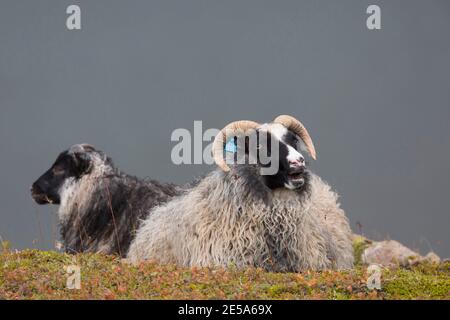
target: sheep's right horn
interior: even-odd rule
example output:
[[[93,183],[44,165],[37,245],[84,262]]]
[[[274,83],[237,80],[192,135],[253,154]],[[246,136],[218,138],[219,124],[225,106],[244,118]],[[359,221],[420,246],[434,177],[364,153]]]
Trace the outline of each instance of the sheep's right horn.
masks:
[[[274,119],[273,123],[278,123],[286,127],[287,129],[292,131],[296,134],[302,139],[306,146],[309,153],[314,160],[316,160],[316,153],[314,145],[312,140],[306,128],[300,121],[293,117],[288,115],[280,115]]]
[[[223,156],[224,145],[227,141],[227,136],[234,135],[240,131],[244,133],[248,130],[257,128],[261,125],[257,122],[246,120],[240,120],[242,121],[237,121],[230,123],[221,130],[216,136],[213,143],[212,148],[212,152],[213,158],[218,167],[219,167],[226,172],[230,170],[229,166],[227,165],[225,160]]]

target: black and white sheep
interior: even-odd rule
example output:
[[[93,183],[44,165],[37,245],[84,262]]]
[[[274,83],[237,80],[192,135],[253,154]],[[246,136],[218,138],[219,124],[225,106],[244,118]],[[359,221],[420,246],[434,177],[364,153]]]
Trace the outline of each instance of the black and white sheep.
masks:
[[[114,167],[112,160],[102,152],[87,144],[76,144],[60,154],[51,168],[42,175],[32,186],[32,196],[38,204],[60,204],[58,214],[61,234],[66,252],[97,252],[125,256],[140,220],[145,218],[152,207],[159,205],[181,192],[181,188],[171,184],[165,184],[152,180],[143,180],[123,173]]]
[[[261,125],[251,121],[239,121],[229,124],[217,135],[213,145],[213,156],[220,169],[213,171],[185,194],[176,197],[164,205],[156,207],[141,226],[130,247],[128,258],[134,262],[149,259],[165,263],[174,263],[185,266],[221,266],[234,265],[238,267],[253,266],[272,271],[295,271],[351,268],[353,264],[352,234],[346,217],[337,200],[338,196],[323,180],[306,169],[304,158],[299,151],[298,138],[302,139],[311,156],[315,159],[315,149],[307,130],[299,121],[289,116],[279,116],[271,123]],[[248,141],[244,143],[245,162],[240,164],[235,157],[233,166],[223,157],[224,147],[228,145],[230,136],[247,135],[252,133],[257,139],[256,151],[250,149]],[[262,150],[268,155],[276,149],[278,157],[278,171],[272,175],[261,174],[263,168],[268,167],[272,163],[260,161]],[[248,159],[257,159],[253,163]]]

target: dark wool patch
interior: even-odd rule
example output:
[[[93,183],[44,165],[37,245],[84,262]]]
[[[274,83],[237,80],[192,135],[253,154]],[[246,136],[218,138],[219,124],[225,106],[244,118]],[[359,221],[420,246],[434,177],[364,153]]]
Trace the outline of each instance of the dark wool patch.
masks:
[[[152,180],[141,180],[135,177],[120,173],[100,177],[97,181],[97,185],[88,202],[83,208],[83,212],[79,212],[75,209],[70,213],[69,218],[61,227],[61,234],[67,252],[94,252],[101,251],[108,254],[117,254],[121,256],[125,256],[141,220],[146,218],[151,208],[166,202],[170,198],[181,193],[181,189],[173,184],[165,184]]]

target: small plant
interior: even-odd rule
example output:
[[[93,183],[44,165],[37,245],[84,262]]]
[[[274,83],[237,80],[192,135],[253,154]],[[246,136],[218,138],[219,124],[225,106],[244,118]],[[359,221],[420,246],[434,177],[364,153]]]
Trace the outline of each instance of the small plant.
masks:
[[[2,240],[4,239],[0,236],[0,250],[1,252],[5,252],[10,250],[11,246],[10,242],[6,240]]]
[[[367,286],[368,273],[365,266],[356,266],[353,270],[341,271],[310,271],[299,273],[275,273],[253,268],[241,269],[232,266],[228,268],[184,268],[173,265],[161,265],[154,262],[147,262],[136,265],[125,263],[117,256],[87,253],[74,255],[52,251],[26,250],[18,252],[11,250],[0,252],[0,299],[440,299],[448,299],[450,291],[450,262],[438,264],[421,264],[407,268],[382,269],[381,290],[370,290]],[[80,288],[72,291],[67,286],[67,281],[71,274],[67,272],[67,267],[73,265],[80,266]]]

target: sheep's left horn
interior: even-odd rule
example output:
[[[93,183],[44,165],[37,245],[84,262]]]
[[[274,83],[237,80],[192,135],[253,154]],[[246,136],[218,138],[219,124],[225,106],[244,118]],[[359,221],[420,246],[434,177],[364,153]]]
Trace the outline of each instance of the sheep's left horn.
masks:
[[[309,153],[314,160],[316,159],[316,153],[314,145],[312,140],[307,130],[303,124],[298,120],[291,116],[287,115],[280,115],[274,119],[273,123],[278,123],[284,126],[289,130],[297,134],[304,142]]]
[[[236,121],[229,124],[222,129],[216,136],[213,143],[212,148],[212,152],[213,158],[216,164],[224,171],[229,171],[230,169],[225,160],[223,156],[224,145],[227,141],[227,136],[234,135],[240,132],[246,133],[245,131],[259,127],[260,125],[259,123],[247,120],[242,120],[240,121]]]

